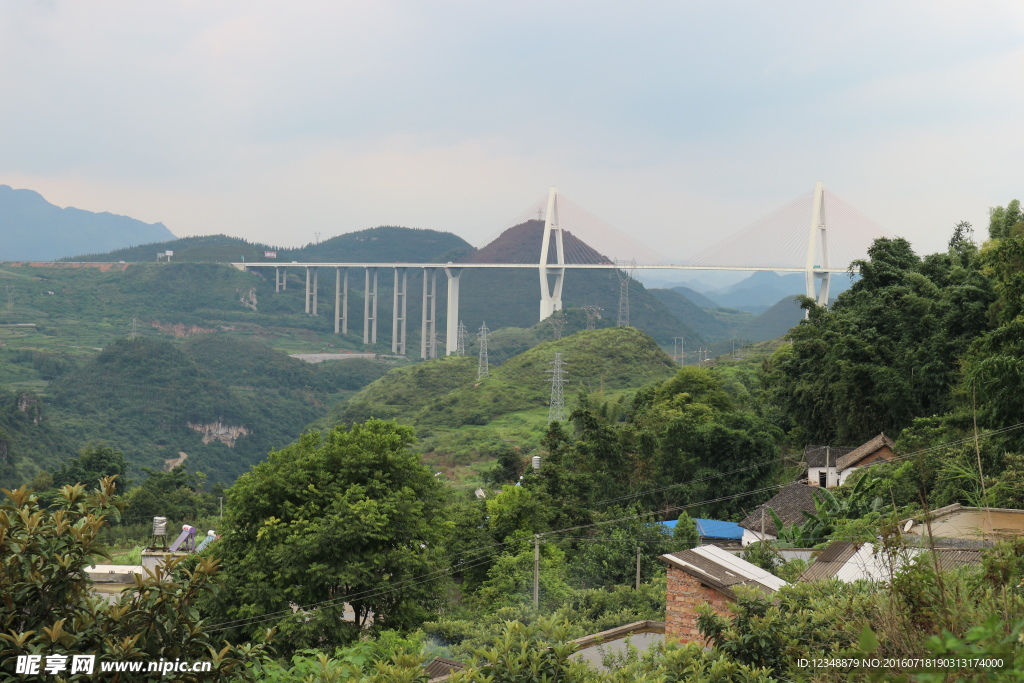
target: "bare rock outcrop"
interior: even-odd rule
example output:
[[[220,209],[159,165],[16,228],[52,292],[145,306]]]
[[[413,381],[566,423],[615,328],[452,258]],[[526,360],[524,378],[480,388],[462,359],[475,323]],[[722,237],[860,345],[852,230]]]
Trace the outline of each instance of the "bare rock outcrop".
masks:
[[[243,426],[239,426],[227,425],[219,421],[211,423],[204,424],[196,423],[187,423],[190,428],[202,434],[202,442],[205,444],[215,441],[219,441],[233,448],[238,438],[251,434],[250,430]]]

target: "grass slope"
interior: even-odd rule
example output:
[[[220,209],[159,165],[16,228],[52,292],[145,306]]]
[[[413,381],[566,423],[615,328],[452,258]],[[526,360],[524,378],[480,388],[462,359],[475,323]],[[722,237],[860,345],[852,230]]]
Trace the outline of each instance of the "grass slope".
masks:
[[[611,328],[578,332],[562,339],[543,342],[491,370],[490,375],[478,381],[476,357],[449,357],[394,371],[366,388],[341,407],[336,416],[341,422],[357,422],[372,416],[395,419],[424,428],[457,428],[468,425],[486,425],[500,416],[547,406],[551,392],[550,371],[555,352],[560,352],[566,367],[565,393],[570,396],[580,389],[591,391],[637,388],[671,377],[675,367],[671,360],[651,337],[634,328]]]

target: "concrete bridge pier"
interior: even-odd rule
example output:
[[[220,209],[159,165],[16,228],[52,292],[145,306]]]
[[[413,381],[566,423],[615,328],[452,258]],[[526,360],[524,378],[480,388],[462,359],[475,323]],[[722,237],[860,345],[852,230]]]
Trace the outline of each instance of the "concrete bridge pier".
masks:
[[[319,268],[313,267],[313,276],[311,294],[311,314],[314,316],[318,316],[318,276]]]
[[[376,344],[377,338],[377,315],[378,269],[375,267],[366,267],[365,272],[364,303],[364,319],[363,344]]]
[[[339,267],[336,270],[335,295],[335,311],[334,330],[335,334],[348,334],[348,322],[347,318],[348,308],[348,269]]]
[[[407,291],[408,279],[407,268],[395,267],[394,273],[392,332],[392,353],[398,355],[406,355],[407,329]]]
[[[281,268],[276,266],[274,270],[275,282],[275,293],[281,292]]]
[[[436,335],[436,295],[437,271],[433,268],[423,268],[423,296],[421,322],[421,351],[420,355],[422,359],[436,358],[436,347],[434,343]]]
[[[307,266],[305,269],[306,278],[305,279],[305,298],[304,311],[307,315],[311,313],[310,299],[311,281],[311,268]]]
[[[446,331],[446,356],[455,355],[457,348],[459,317],[459,284],[462,267],[445,267],[448,289]]]

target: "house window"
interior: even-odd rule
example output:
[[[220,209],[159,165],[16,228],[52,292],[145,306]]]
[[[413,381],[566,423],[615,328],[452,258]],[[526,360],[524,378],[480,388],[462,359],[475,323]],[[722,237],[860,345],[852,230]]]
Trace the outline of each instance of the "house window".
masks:
[[[828,479],[828,474],[827,470],[820,471],[818,476],[819,482],[819,486],[823,487],[827,487]]]

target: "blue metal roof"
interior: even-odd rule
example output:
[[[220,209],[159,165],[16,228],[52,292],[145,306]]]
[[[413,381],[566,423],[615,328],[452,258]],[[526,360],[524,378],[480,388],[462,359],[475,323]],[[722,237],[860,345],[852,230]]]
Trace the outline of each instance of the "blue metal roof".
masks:
[[[737,540],[741,540],[743,535],[743,530],[738,523],[696,518],[694,520],[697,526],[699,537],[706,538]],[[660,523],[667,528],[674,530],[678,520],[668,520]]]
[[[708,538],[738,540],[742,539],[743,533],[743,528],[737,523],[714,520],[700,519],[695,519],[700,537]]]

